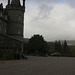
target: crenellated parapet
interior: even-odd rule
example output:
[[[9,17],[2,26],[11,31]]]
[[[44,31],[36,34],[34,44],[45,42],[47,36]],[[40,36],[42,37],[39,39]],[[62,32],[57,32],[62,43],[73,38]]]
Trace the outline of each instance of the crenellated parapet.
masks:
[[[25,12],[25,0],[23,0],[23,4],[21,6],[20,0],[12,0],[10,3],[10,0],[8,0],[8,5],[6,7],[7,10],[20,10],[24,12]]]

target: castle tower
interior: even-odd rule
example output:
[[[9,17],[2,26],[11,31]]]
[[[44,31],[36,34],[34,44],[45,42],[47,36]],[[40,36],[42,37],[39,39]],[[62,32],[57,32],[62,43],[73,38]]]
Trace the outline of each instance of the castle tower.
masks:
[[[20,2],[20,0],[12,0],[11,4],[14,5],[21,5]]]
[[[12,0],[10,3],[10,0],[8,0],[8,6],[7,4],[6,8],[8,15],[8,21],[7,34],[11,36],[15,37],[19,39],[22,39],[23,37],[23,30],[24,26],[23,28],[24,24],[24,19],[25,5],[25,0],[23,0],[23,4],[21,6],[20,0]]]

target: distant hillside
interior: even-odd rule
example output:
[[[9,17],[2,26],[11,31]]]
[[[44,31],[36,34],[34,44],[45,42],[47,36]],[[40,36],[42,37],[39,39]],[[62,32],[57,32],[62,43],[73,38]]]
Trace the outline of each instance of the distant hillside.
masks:
[[[75,40],[67,40],[68,47],[69,46],[75,46]],[[54,41],[52,42],[47,42],[48,45],[53,46],[54,45]],[[62,44],[64,41],[64,40],[60,40]]]
[[[67,43],[69,46],[75,46],[75,40],[68,40]]]
[[[75,46],[75,40],[66,40],[69,47],[70,46]],[[65,42],[63,41],[65,40],[61,40],[61,43]]]

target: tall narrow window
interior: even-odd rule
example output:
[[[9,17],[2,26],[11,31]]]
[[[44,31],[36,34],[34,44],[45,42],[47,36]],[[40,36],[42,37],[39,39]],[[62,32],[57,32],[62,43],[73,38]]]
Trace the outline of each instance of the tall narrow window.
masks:
[[[0,17],[2,17],[2,12],[0,12]]]
[[[5,25],[4,30],[5,34],[7,32],[6,27]]]
[[[18,34],[21,34],[21,28],[18,28]]]
[[[2,25],[3,25],[2,21],[0,21],[0,32],[2,32]]]
[[[5,15],[5,20],[7,20],[7,15]]]
[[[0,22],[0,24],[0,31],[1,33],[1,29],[2,27]]]

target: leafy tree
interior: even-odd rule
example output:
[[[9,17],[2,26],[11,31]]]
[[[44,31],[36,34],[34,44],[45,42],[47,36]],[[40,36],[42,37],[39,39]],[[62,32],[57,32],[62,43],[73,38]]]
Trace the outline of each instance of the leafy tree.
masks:
[[[75,58],[75,46],[71,48],[71,56],[74,56]]]
[[[62,53],[61,52],[61,50],[62,48],[60,40],[58,42],[58,52]]]
[[[44,42],[44,37],[43,39],[42,35],[36,35],[32,36],[29,40],[29,42],[28,49],[29,47],[28,52],[31,54],[35,54],[37,52],[40,54],[46,54],[47,52],[47,44],[45,40]]]
[[[57,51],[55,52],[60,52],[61,54],[61,50],[62,48],[60,40],[58,42],[56,39],[54,49]]]
[[[70,50],[67,44],[67,41],[65,39],[63,46],[63,53],[61,53],[68,56],[70,54]]]
[[[58,50],[58,44],[57,39],[55,42],[54,48],[57,52]]]
[[[48,55],[52,55],[51,54],[57,51],[54,50],[54,47],[49,47],[48,51]]]
[[[67,53],[68,46],[67,45],[67,41],[65,39],[64,44],[64,48],[63,46],[64,50],[64,53]]]

